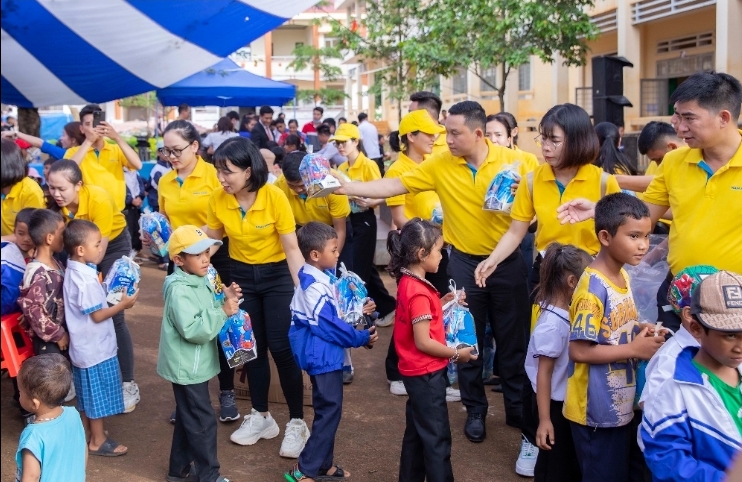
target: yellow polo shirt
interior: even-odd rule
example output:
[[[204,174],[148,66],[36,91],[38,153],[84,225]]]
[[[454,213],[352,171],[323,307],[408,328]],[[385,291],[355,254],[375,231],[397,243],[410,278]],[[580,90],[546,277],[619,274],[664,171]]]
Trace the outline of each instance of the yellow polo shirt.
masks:
[[[423,219],[430,220],[432,216],[433,209],[440,205],[440,200],[437,194],[433,191],[428,191],[415,194],[409,193],[388,198],[385,203],[390,207],[397,206],[404,206],[405,217],[409,220],[418,217]],[[384,178],[393,178],[400,177],[405,173],[413,170],[417,168],[418,164],[403,153],[400,153],[397,160],[392,164],[385,174]]]
[[[558,207],[566,202],[579,198],[584,198],[597,202],[601,197],[601,178],[604,171],[593,164],[581,166],[574,177],[564,188],[561,193],[551,165],[544,163],[533,172],[533,193],[529,189],[528,183],[524,179],[519,185],[512,208],[511,215],[513,220],[530,223],[535,216],[539,221],[535,237],[535,247],[540,252],[545,251],[549,244],[556,242],[573,245],[585,250],[592,256],[596,255],[600,248],[600,244],[595,233],[595,225],[593,219],[577,224],[561,224],[556,215]],[[620,188],[614,176],[610,175],[607,180],[605,194],[620,192]]]
[[[446,132],[442,132],[444,133],[439,134],[434,143],[431,155],[435,155],[440,154],[449,150],[447,142]]]
[[[332,194],[328,196],[316,198],[308,198],[297,193],[289,186],[284,176],[281,176],[273,185],[277,187],[286,195],[297,225],[304,225],[312,221],[320,222],[333,227],[333,219],[345,219],[350,213],[350,204],[347,196]]]
[[[44,194],[38,183],[29,177],[24,177],[21,181],[12,186],[11,190],[7,194],[2,196],[0,218],[1,216],[1,228],[2,236],[13,234],[15,221],[18,212],[25,208],[46,208],[46,203]]]
[[[67,207],[62,208],[62,214],[67,222],[73,219],[82,219],[87,220],[95,224],[101,232],[102,237],[106,237],[112,240],[122,233],[126,227],[126,220],[124,215],[117,209],[113,200],[109,192],[100,187],[91,185],[83,185],[78,194],[79,199],[77,209],[75,213],[71,213]]]
[[[215,190],[209,199],[207,225],[209,229],[218,230],[223,228],[229,240],[229,254],[232,259],[249,264],[263,264],[277,262],[286,259],[279,236],[295,232],[296,223],[288,200],[282,191],[272,184],[266,184],[257,191],[257,196],[253,205],[245,214],[234,195],[226,193],[223,189]]]
[[[91,147],[81,161],[80,166],[85,184],[99,186],[111,193],[118,210],[122,212],[125,208],[126,186],[124,179],[123,167],[130,167],[118,144],[111,144],[106,141],[102,149],[96,153],[95,149]],[[65,154],[65,159],[71,159],[78,150],[79,146],[68,148]]]
[[[366,157],[363,153],[359,153],[353,166],[350,166],[349,161],[347,161],[338,166],[338,170],[347,175],[352,181],[367,182],[374,180],[380,179],[381,177],[377,164]]]
[[[682,147],[666,154],[643,198],[646,202],[672,209],[673,221],[670,229],[668,262],[672,273],[676,274],[687,267],[701,264],[714,266],[718,269],[742,273],[742,184],[742,144],[728,163],[712,174],[703,159],[702,150]]]
[[[185,180],[179,180],[177,170],[172,170],[161,177],[158,186],[158,200],[160,212],[167,216],[173,229],[186,225],[194,225],[200,227],[206,225],[209,200],[213,191],[223,189],[217,177],[216,168],[199,157],[191,174]]]
[[[646,170],[644,175],[654,175],[658,169],[659,165],[654,161],[650,161],[650,162]]]
[[[529,152],[520,149],[517,145],[513,145],[513,150],[520,154],[524,158],[525,158],[528,165],[540,165],[539,161],[537,156]]]
[[[527,173],[534,170],[536,166],[530,166],[513,150],[494,145],[489,140],[485,140],[489,149],[487,157],[477,171],[462,158],[454,156],[448,151],[430,157],[416,169],[405,173],[399,178],[408,191],[415,194],[426,191],[434,191],[438,194],[445,217],[443,228],[444,240],[462,252],[474,255],[489,255],[508,228],[511,220],[509,215],[482,210],[487,191],[492,181],[504,165],[521,161],[518,167],[519,174],[524,178]]]

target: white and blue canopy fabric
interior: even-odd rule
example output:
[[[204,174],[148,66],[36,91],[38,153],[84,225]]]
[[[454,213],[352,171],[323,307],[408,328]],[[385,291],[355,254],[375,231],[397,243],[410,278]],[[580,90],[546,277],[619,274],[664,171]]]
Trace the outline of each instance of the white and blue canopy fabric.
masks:
[[[276,81],[250,73],[239,66],[231,60],[226,59],[211,67],[197,73],[170,86],[156,91],[157,97],[164,106],[175,106],[184,103],[194,106],[247,106],[270,105],[281,106],[295,97],[296,87],[291,84]]]
[[[23,107],[35,107],[66,104],[101,103],[166,87],[215,64],[233,52],[282,24],[294,15],[314,5],[317,0],[2,0],[1,43],[2,103]]]

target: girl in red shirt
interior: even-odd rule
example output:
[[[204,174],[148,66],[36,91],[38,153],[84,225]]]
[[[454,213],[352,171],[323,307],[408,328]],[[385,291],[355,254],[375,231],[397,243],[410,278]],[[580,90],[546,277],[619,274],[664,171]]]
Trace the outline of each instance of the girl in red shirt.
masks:
[[[446,367],[449,362],[464,363],[477,358],[471,354],[472,347],[458,349],[448,347],[445,342],[442,305],[454,298],[450,292],[441,299],[439,293],[425,278],[425,273],[436,273],[442,256],[443,240],[440,227],[428,221],[416,218],[411,220],[399,231],[391,231],[388,236],[387,247],[391,257],[388,270],[398,281],[397,304],[393,338],[399,357],[398,368],[409,397],[406,406],[406,427],[402,447],[399,477],[399,482],[448,482],[454,480],[451,463],[451,435],[446,400]]]

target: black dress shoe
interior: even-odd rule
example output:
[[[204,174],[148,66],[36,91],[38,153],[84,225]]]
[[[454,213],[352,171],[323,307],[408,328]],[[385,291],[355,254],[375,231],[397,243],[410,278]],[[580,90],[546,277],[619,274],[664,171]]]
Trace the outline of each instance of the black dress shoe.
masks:
[[[493,385],[491,389],[492,392],[501,393],[503,392],[502,385],[500,384],[495,384],[497,385]]]
[[[468,415],[464,431],[466,437],[469,441],[477,443],[484,441],[486,437],[486,430],[484,416],[481,414],[474,413]]]

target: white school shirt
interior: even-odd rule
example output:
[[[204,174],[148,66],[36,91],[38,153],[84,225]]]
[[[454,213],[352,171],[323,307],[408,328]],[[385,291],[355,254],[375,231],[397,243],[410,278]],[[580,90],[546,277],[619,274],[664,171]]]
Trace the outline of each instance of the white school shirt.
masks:
[[[675,370],[678,355],[687,347],[700,347],[699,343],[682,325],[679,330],[659,349],[649,361],[646,367],[645,372],[646,381],[639,402],[642,405],[657,393],[658,388],[667,380],[673,378]]]
[[[379,146],[378,131],[375,126],[375,125],[366,120],[357,125],[362,138],[363,146],[366,152],[366,156],[370,159],[373,160],[381,157]]]
[[[525,370],[535,393],[537,388],[537,379],[539,356],[544,356],[556,359],[551,382],[551,400],[561,401],[565,399],[568,375],[569,353],[568,347],[570,331],[569,311],[550,305],[542,310],[535,328],[530,337],[525,363]]]
[[[65,308],[65,316],[70,340],[69,353],[73,366],[80,368],[89,368],[111,358],[117,354],[117,343],[112,317],[98,323],[94,322],[91,316],[92,313],[108,306],[105,291],[98,279],[97,270],[87,265],[76,261],[68,260],[63,289]]]

